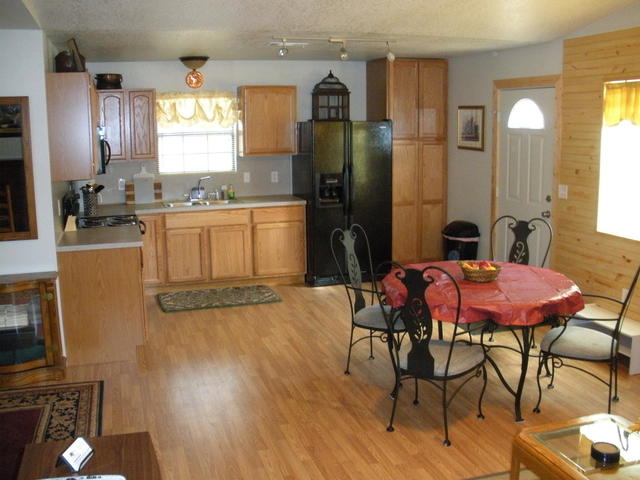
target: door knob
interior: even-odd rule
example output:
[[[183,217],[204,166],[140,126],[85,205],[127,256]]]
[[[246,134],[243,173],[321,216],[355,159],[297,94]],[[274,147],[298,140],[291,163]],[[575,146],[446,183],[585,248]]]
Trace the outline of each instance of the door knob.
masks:
[[[547,202],[551,202],[552,201],[552,197],[551,195],[547,195],[545,198],[545,199]]]
[[[546,218],[550,218],[551,214],[550,210],[546,210],[541,213],[542,217]]]

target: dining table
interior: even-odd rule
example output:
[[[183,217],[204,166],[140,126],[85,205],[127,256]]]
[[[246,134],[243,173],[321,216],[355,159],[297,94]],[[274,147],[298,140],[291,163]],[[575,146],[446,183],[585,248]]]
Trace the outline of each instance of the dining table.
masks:
[[[500,266],[499,276],[491,282],[476,282],[465,279],[461,267],[454,261],[439,261],[427,263],[406,264],[403,268],[421,270],[428,266],[437,266],[451,274],[458,284],[461,294],[460,316],[459,324],[468,324],[469,330],[474,330],[474,324],[490,330],[503,326],[512,332],[518,346],[514,347],[497,344],[487,347],[489,351],[494,348],[508,348],[521,354],[521,369],[515,387],[506,379],[495,360],[488,356],[488,360],[495,370],[501,382],[514,399],[515,420],[519,422],[523,420],[521,413],[521,401],[528,367],[531,348],[534,341],[533,328],[560,316],[569,316],[584,308],[582,293],[577,285],[564,275],[551,269],[505,262],[491,262]],[[455,322],[457,306],[457,292],[452,282],[445,279],[446,275],[436,270],[428,270],[435,281],[426,291],[425,297],[433,318],[441,322]],[[387,304],[394,308],[403,307],[407,294],[406,289],[398,276],[399,269],[392,269],[381,282]]]

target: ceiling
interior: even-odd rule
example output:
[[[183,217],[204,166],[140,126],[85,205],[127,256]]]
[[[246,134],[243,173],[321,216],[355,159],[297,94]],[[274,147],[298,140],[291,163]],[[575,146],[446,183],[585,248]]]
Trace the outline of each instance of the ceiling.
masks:
[[[0,28],[41,28],[58,48],[63,48],[67,40],[75,38],[80,51],[88,61],[138,61],[173,60],[184,55],[205,55],[214,59],[235,60],[272,60],[277,58],[278,47],[266,45],[276,37],[293,40],[298,37],[318,38],[304,47],[290,47],[286,60],[336,60],[341,45],[328,43],[329,38],[355,38],[379,42],[346,41],[350,60],[367,60],[385,56],[387,39],[397,57],[448,57],[482,51],[490,51],[544,42],[559,38],[629,5],[636,0],[401,0],[393,2],[386,0],[69,0],[3,0],[0,9]]]

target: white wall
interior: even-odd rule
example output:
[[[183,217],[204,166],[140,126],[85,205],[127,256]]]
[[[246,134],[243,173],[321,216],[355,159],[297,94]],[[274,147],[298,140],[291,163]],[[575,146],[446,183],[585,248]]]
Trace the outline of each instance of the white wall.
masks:
[[[467,220],[478,224],[481,235],[478,256],[486,259],[489,254],[489,234],[491,215],[491,182],[493,119],[492,104],[493,80],[562,73],[563,39],[544,44],[453,58],[449,62],[448,174],[448,220]],[[457,108],[461,105],[485,105],[485,148],[484,152],[456,149],[456,124]],[[592,24],[567,37],[580,36],[633,27],[640,24],[640,2]]]
[[[212,59],[200,70],[205,76],[205,84],[200,90],[236,91],[239,85],[296,85],[298,90],[297,104],[299,122],[311,119],[311,94],[313,87],[332,71],[350,90],[350,115],[352,120],[366,120],[366,62],[315,61],[292,61],[275,59],[271,61],[218,61]],[[223,184],[233,184],[238,196],[291,193],[290,168],[290,156],[270,157],[239,157],[237,173],[221,173],[213,175],[213,180],[207,181],[206,188],[211,189]],[[188,69],[177,59],[170,62],[120,62],[88,63],[87,67],[93,74],[106,73],[118,73],[123,75],[123,89],[155,88],[157,92],[180,91],[193,91],[183,82]],[[107,175],[99,176],[95,181],[106,186],[101,195],[104,203],[124,203],[124,192],[116,190],[118,178],[132,180],[132,175],[140,170],[140,162],[116,162],[108,168]],[[199,174],[185,175],[164,175],[160,177],[163,185],[163,198],[168,199],[180,198],[181,194],[186,193],[196,184]],[[270,180],[270,171],[278,171],[280,181],[273,185]],[[251,172],[251,184],[243,183],[243,172]],[[147,162],[147,171],[154,171],[153,162]]]
[[[45,40],[40,30],[0,30],[0,96],[28,96],[30,117],[38,238],[33,240],[0,242],[0,274],[6,274],[57,270],[52,209],[49,157],[45,84]]]

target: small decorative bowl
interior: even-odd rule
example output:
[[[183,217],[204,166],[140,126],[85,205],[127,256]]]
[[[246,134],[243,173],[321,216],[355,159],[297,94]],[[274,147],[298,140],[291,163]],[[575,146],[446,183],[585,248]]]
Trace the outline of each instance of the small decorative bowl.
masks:
[[[481,267],[477,269],[467,267],[466,265],[479,265],[480,262],[474,261],[458,261],[457,263],[461,268],[464,275],[464,279],[475,282],[479,282],[482,283],[494,281],[498,276],[501,269],[500,265],[490,262],[489,262],[494,269],[490,270],[482,269]]]

